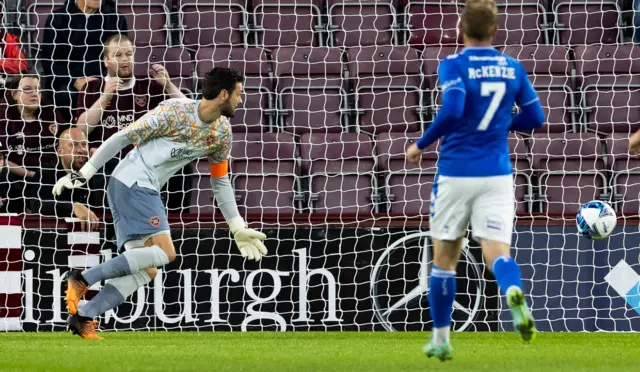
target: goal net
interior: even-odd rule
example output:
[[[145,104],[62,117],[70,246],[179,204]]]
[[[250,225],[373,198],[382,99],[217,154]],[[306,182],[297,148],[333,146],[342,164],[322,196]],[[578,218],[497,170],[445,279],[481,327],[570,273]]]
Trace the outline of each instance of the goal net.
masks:
[[[250,225],[266,233],[269,253],[259,264],[242,259],[214,202],[206,160],[198,160],[177,174],[162,191],[179,258],[160,270],[150,285],[140,289],[124,304],[98,319],[107,330],[150,330],[411,331],[431,329],[427,294],[433,252],[429,232],[429,205],[440,144],[428,148],[418,168],[405,163],[404,152],[432,122],[440,105],[438,62],[463,48],[457,24],[465,2],[450,0],[424,1],[241,1],[102,1],[103,8],[124,18],[134,47],[134,86],[115,93],[88,138],[88,151],[143,114],[160,93],[151,90],[151,65],[164,65],[173,85],[190,98],[200,99],[203,77],[214,66],[234,67],[245,74],[243,103],[232,119],[233,141],[230,174],[241,213]],[[619,1],[498,1],[497,48],[522,62],[538,92],[545,111],[547,125],[533,133],[512,133],[509,138],[517,213],[511,252],[520,266],[538,328],[543,331],[640,331],[640,233],[638,229],[640,161],[627,153],[628,137],[639,128],[640,49],[631,43],[631,4]],[[92,267],[118,254],[104,186],[89,185],[77,202],[96,211],[100,228],[88,232],[76,212],[50,215],[32,207],[50,184],[20,172],[20,163],[3,168],[0,191],[4,215],[0,215],[0,330],[57,331],[65,329],[63,274],[71,269]],[[78,79],[77,67],[94,61],[103,75],[102,45],[89,45],[95,32],[116,32],[105,25],[84,33],[79,18],[90,30],[99,14],[78,18],[79,10],[56,0],[5,0],[2,19],[7,30],[20,33],[24,55],[40,75],[42,105],[63,111],[59,96],[66,93],[74,106],[79,95],[72,83],[60,88],[55,79]],[[472,234],[468,234],[457,273],[457,293],[453,314],[455,331],[509,331],[511,318]],[[18,109],[0,130],[5,160],[23,159],[23,153],[41,155],[48,151],[58,161],[49,168],[64,168],[63,159],[41,144],[56,132],[32,132],[35,124]],[[594,242],[578,236],[574,218],[580,205],[591,200],[606,200],[617,210],[619,224],[608,240]],[[24,86],[7,91],[7,107],[18,105]],[[105,283],[97,283],[86,296],[89,301]]]

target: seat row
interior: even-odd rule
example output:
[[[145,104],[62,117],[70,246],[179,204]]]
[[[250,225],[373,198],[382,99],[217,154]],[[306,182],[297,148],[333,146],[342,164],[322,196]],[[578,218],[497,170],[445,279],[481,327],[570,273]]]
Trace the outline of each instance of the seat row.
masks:
[[[249,2],[241,0],[216,1],[162,0],[121,0],[117,2],[118,12],[126,17],[137,45],[179,45],[194,49],[219,45],[252,45],[270,48],[282,46],[350,46],[408,44],[421,48],[425,46],[462,43],[457,31],[458,17],[464,6],[464,1],[449,0],[397,2],[393,0],[369,2],[337,0],[299,0],[283,2],[276,0],[254,0]],[[551,8],[544,1],[498,0],[500,33],[495,38],[495,45],[560,43],[569,45],[599,43],[615,43],[621,40],[622,12],[615,0],[577,2],[568,0],[554,1]],[[17,10],[21,25],[28,35],[28,44],[35,47],[41,40],[46,19],[52,10],[65,2],[61,0],[22,0]]]
[[[436,171],[438,144],[434,144],[424,152],[420,168],[407,164],[404,155],[406,147],[417,140],[421,134],[384,133],[373,139],[361,133],[304,134],[298,143],[293,135],[286,133],[234,134],[234,144],[231,156],[231,172],[237,200],[244,212],[269,214],[303,212],[366,215],[378,212],[409,216],[428,215],[430,196]],[[526,137],[512,134],[509,139],[511,161],[515,171],[514,175],[517,212],[520,216],[541,213],[555,215],[575,213],[581,203],[596,199],[608,200],[620,212],[636,216],[640,207],[638,197],[640,190],[640,157],[627,155],[628,136],[612,135],[603,140],[591,133],[567,133],[558,135],[549,134]],[[195,171],[191,201],[192,213],[211,213],[213,204],[213,194],[210,190],[207,161],[199,161],[194,164]]]
[[[185,48],[149,47],[136,48],[135,75],[140,78],[148,78],[149,64],[163,62],[176,84],[193,97],[199,94],[203,77],[214,66],[234,67],[246,74],[244,103],[232,121],[236,132],[252,132],[286,130],[298,134],[316,131],[335,132],[348,131],[354,128],[370,133],[420,131],[431,121],[441,102],[437,78],[437,68],[440,60],[455,52],[457,48],[427,48],[421,53],[407,46],[370,46],[354,48],[302,47],[282,47],[269,52],[260,48],[240,48],[220,47],[199,49],[193,58]],[[604,133],[629,133],[640,128],[640,77],[640,46],[625,44],[580,46],[570,49],[560,46],[507,46],[503,51],[522,62],[540,96],[546,115],[545,132],[580,131],[585,128]]]

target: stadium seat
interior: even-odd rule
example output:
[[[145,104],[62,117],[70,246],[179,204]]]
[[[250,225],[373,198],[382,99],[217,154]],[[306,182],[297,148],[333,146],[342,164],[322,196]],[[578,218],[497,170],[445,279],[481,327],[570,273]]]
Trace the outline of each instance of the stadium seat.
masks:
[[[425,109],[423,102],[423,89],[424,79],[421,69],[421,62],[415,49],[404,46],[368,46],[370,47],[351,48],[347,51],[349,71],[355,96],[355,107],[357,111],[356,123],[357,129],[370,133],[379,134],[385,132],[416,132],[423,129]]]
[[[364,217],[378,210],[378,200],[377,183],[374,172],[375,168],[375,160],[371,138],[364,134],[352,133],[308,133],[301,136],[300,144],[303,174],[308,177],[310,195],[309,202],[309,208],[312,213],[333,214],[344,216],[353,215]]]
[[[171,46],[171,39],[169,35],[171,29],[170,10],[169,11],[170,3],[165,2],[168,0],[119,0],[117,3],[117,12],[125,17],[130,30],[132,30],[129,35],[137,46],[141,46],[152,45]]]
[[[234,68],[244,72],[245,76],[243,104],[237,110],[231,121],[234,132],[254,132],[269,131],[275,127],[275,108],[272,97],[273,87],[271,76],[271,63],[263,49],[255,48],[240,48],[216,47],[214,48],[200,48],[196,54],[196,68],[197,80],[194,84],[200,94],[204,77],[214,66]]]
[[[387,211],[393,215],[411,216],[428,215],[434,179],[437,169],[436,165],[438,157],[439,142],[434,143],[423,152],[421,164],[417,166],[406,163],[405,151],[408,146],[416,142],[420,137],[422,133],[381,133],[376,140],[376,145],[379,169],[384,179],[385,197],[387,204]]]
[[[343,132],[343,120],[348,126],[348,118],[345,114],[347,110],[346,82],[343,77],[342,51],[337,48],[315,47],[287,47],[274,50],[272,54],[277,81],[278,105],[280,124],[285,130],[300,134],[310,132]]]
[[[546,0],[496,0],[498,11],[498,32],[493,41],[494,46],[515,45],[549,44],[550,40],[548,33],[549,25],[545,8]]]
[[[288,214],[297,212],[301,207],[301,185],[298,177],[300,170],[297,148],[292,135],[287,133],[234,133],[230,165],[231,182],[234,186],[240,213]],[[191,196],[192,213],[210,213],[214,211],[213,205],[214,197],[210,184],[209,165],[206,159],[201,159],[193,166],[196,171],[193,182],[195,189]]]
[[[565,1],[561,0],[553,2],[553,12],[555,16],[555,21],[554,28],[556,31],[556,37],[561,44],[575,45],[600,43],[607,44],[614,44],[618,42],[621,35],[618,28],[621,24],[620,10],[616,0],[609,0]]]
[[[149,71],[152,64],[160,64],[165,67],[173,83],[184,93],[194,98],[193,77],[193,68],[190,54],[186,49],[177,47],[169,48],[162,46],[153,46],[151,47],[136,47],[134,56],[135,62],[134,73],[137,78],[142,78],[146,79],[150,78]]]
[[[602,156],[602,146],[597,136],[592,133],[565,133],[561,134],[534,134],[530,140],[532,144],[533,168],[538,177],[541,199],[539,205],[542,211],[550,215],[575,215],[580,205],[586,202],[603,198],[607,198],[607,183],[605,175],[604,160]]]
[[[323,46],[322,31],[326,30],[321,17],[322,2],[318,0],[294,0],[283,3],[279,0],[253,0],[253,22],[257,46],[263,46],[269,48],[273,48],[281,46]]]
[[[606,137],[607,161],[608,168],[612,173],[610,186],[612,191],[612,204],[616,211],[622,213],[627,216],[637,216],[640,210],[640,155],[636,154],[629,154],[628,150],[629,140],[629,136],[625,134],[613,134]]]
[[[220,1],[216,0],[177,0],[179,27],[182,33],[181,40],[185,47],[196,50],[201,47],[246,45],[246,33],[248,21],[248,15],[244,6],[245,1],[237,0]]]
[[[532,176],[531,157],[525,138],[518,134],[510,133],[508,139],[510,158],[514,173],[515,203],[516,201],[516,213],[521,215],[533,211],[533,189]]]
[[[407,38],[409,45],[418,48],[422,48],[426,46],[451,45],[462,44],[462,36],[458,34],[458,25],[459,15],[462,10],[462,4],[456,0],[436,0],[431,2],[417,1],[404,1],[404,24],[408,33]]]
[[[569,51],[564,47],[547,45],[529,45],[525,46],[506,46],[502,52],[513,57],[522,63],[529,76],[530,80],[536,89],[545,113],[545,125],[536,132],[559,133],[567,131],[578,131],[578,109],[574,101],[574,93],[572,77],[572,67],[570,63]]]
[[[424,77],[425,75],[426,82],[429,89],[433,89],[437,87],[438,75],[438,67],[441,61],[445,59],[447,56],[455,54],[461,51],[464,48],[460,46],[443,46],[441,47],[431,47],[425,48],[422,54]]]
[[[328,16],[328,28],[331,33],[330,43],[334,46],[353,46],[376,45],[388,45],[394,43],[396,38],[395,31],[397,29],[395,9],[395,4],[393,0],[386,0],[371,2],[365,2],[358,0],[327,0]]]
[[[630,44],[623,45],[599,45],[579,46],[575,48],[577,74],[580,84],[582,95],[582,104],[585,115],[584,119],[589,129],[603,133],[619,133],[629,135],[640,129],[640,76],[640,47]]]
[[[242,133],[233,135],[233,145],[231,155],[231,164],[232,182],[237,195],[238,203],[242,210],[248,213],[277,214],[285,214],[294,213],[301,208],[301,186],[299,178],[299,167],[298,154],[294,137],[287,133]]]

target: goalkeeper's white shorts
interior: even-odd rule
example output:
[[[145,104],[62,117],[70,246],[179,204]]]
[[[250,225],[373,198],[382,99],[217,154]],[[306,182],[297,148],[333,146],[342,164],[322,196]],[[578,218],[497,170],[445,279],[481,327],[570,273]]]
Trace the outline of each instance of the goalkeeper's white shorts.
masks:
[[[434,181],[430,209],[430,228],[432,237],[439,240],[455,240],[466,235],[467,226],[471,223],[472,235],[475,240],[482,238],[511,244],[511,240],[515,210],[513,179],[511,175],[488,177],[450,177],[437,175]]]

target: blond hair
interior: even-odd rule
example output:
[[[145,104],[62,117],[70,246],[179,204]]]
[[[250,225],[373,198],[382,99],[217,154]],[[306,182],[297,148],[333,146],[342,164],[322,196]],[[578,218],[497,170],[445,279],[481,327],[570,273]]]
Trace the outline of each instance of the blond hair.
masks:
[[[462,28],[465,35],[469,38],[480,41],[485,41],[489,39],[493,36],[493,31],[497,24],[497,8],[495,0],[467,0],[464,7],[461,18]]]

